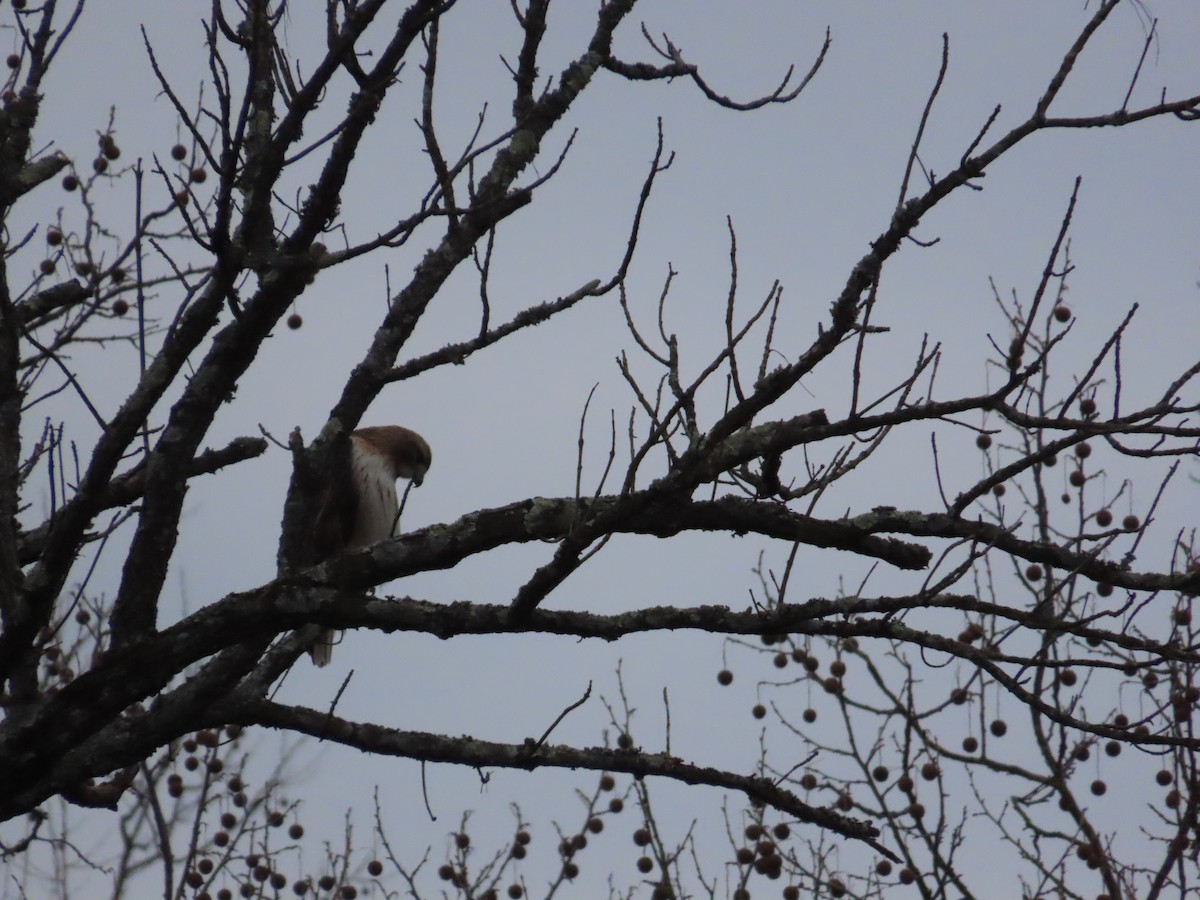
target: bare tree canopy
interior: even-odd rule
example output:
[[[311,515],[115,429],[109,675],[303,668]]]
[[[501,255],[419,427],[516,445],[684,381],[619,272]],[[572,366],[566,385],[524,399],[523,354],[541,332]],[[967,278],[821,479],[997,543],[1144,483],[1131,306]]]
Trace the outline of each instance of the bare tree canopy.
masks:
[[[513,897],[578,889],[624,897],[885,896],[910,884],[925,897],[1187,897],[1200,876],[1200,739],[1196,735],[1200,553],[1194,534],[1200,433],[1195,297],[1075,299],[1073,241],[1090,189],[1078,176],[1051,185],[1027,225],[1040,262],[956,301],[934,296],[943,235],[966,230],[972,203],[1011,190],[1009,162],[1123,141],[1131,156],[1166,135],[1195,134],[1200,83],[1159,84],[1160,25],[1147,5],[1088,3],[1025,101],[991,88],[954,100],[953,33],[918,54],[929,67],[883,195],[839,184],[837,206],[797,198],[772,247],[750,246],[729,209],[749,165],[735,150],[742,123],[785,113],[806,133],[832,127],[804,110],[824,83],[850,78],[828,27],[799,34],[792,59],[763,58],[732,33],[712,42],[669,7],[698,53],[649,1],[475,3],[464,0],[212,0],[179,17],[190,46],[141,28],[138,46],[108,46],[88,29],[101,4],[10,1],[0,13],[13,42],[0,112],[0,799],[6,896],[68,895],[76,867],[104,876],[114,896],[342,895]],[[528,738],[491,732],[468,715],[434,732],[399,703],[397,658],[423,637],[537,647],[565,638],[638,643],[705,676],[687,699],[618,674],[591,744],[566,724],[593,695],[592,670],[538,672],[543,684],[575,694],[517,698]],[[372,857],[349,838],[318,865],[293,862],[273,827],[303,841],[289,758],[249,789],[268,731],[422,764],[400,827],[376,803]],[[437,839],[397,833],[436,814],[422,792],[435,762],[492,771],[588,771],[581,825],[560,826],[550,867],[520,869],[533,825],[517,807],[511,838],[456,826],[442,865],[427,865]],[[46,113],[101,54],[136,54],[155,107],[70,110],[98,134],[94,158],[51,131]],[[658,200],[686,151],[672,124],[716,113],[732,144],[709,154],[722,173],[686,201]],[[823,259],[808,281],[792,265],[805,229],[829,229],[852,206],[874,223],[847,259]],[[533,662],[516,650],[496,669],[464,671],[460,656],[402,688],[448,704]],[[720,284],[687,281],[686,266],[714,261],[657,256],[663,231],[687,236],[700,215],[721,226]],[[637,866],[581,876],[581,853],[629,803]],[[1099,109],[1080,100],[1083,61],[1104,41],[1122,43],[1121,94]],[[355,530],[355,510],[367,503],[356,432],[377,441],[391,529]],[[742,553],[738,594],[700,597],[680,586],[717,546]],[[659,784],[725,797],[724,814],[674,814],[650,795]],[[115,857],[102,860],[75,840],[71,816],[114,822]],[[1001,895],[977,863],[998,842],[1014,863]],[[1178,334],[1146,333],[1142,308],[1177,304]],[[307,652],[335,632],[347,634],[328,669],[312,670]],[[1136,809],[1116,818],[1099,800],[1127,778]],[[1161,197],[1108,225],[1132,242]],[[754,683],[753,708],[735,723],[716,704]],[[662,736],[633,717],[642,692],[663,708]],[[773,179],[786,194],[805,151],[799,140]],[[193,518],[195,497],[223,497],[224,519]],[[679,712],[707,720],[708,740],[671,727]],[[1193,168],[1160,174],[1195,204]],[[280,524],[273,560],[263,541],[262,510]],[[629,132],[643,152],[600,164]],[[617,362],[593,379],[581,360],[596,351]],[[369,635],[388,635],[387,655],[362,650]],[[952,304],[973,331],[949,325]]]

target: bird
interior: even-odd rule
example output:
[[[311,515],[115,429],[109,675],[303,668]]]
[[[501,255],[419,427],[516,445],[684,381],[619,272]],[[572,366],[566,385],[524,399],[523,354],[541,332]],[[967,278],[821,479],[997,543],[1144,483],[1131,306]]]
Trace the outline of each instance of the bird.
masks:
[[[407,478],[411,486],[420,486],[431,464],[432,456],[428,443],[416,432],[401,425],[363,427],[351,433],[348,440],[335,447],[314,526],[314,562],[319,563],[350,550],[366,547],[395,535],[401,509],[397,496],[396,481]],[[335,630],[323,629],[309,650],[313,663],[320,668],[329,664],[337,634]]]

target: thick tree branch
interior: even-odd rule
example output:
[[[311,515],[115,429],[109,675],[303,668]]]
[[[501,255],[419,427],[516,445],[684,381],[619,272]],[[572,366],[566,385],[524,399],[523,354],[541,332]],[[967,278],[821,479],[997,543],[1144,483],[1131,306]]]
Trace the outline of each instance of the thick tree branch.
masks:
[[[22,325],[28,327],[31,323],[60,309],[72,307],[81,303],[93,295],[95,290],[74,280],[62,282],[40,291],[18,305],[17,310]]]
[[[368,752],[432,762],[452,763],[483,768],[495,767],[531,770],[548,767],[624,772],[636,777],[655,776],[695,785],[702,784],[743,793],[750,799],[760,801],[805,823],[814,824],[846,837],[864,842],[889,858],[897,858],[875,840],[880,832],[870,823],[845,817],[829,809],[813,807],[769,779],[694,765],[667,754],[604,748],[575,748],[562,745],[537,745],[532,737],[522,745],[497,743],[470,737],[450,737],[422,732],[404,731],[367,723],[352,722],[319,711],[261,700],[255,701],[232,698],[215,709],[218,719],[246,725],[259,724],[303,733],[344,744]]]
[[[222,448],[203,451],[185,466],[185,477],[189,479],[202,475],[211,474],[231,465],[261,456],[267,450],[267,441],[261,438],[241,437],[235,439]],[[141,497],[144,490],[144,462],[139,462],[134,468],[113,479],[102,496],[98,511],[128,505]],[[23,566],[35,562],[42,550],[52,522],[45,522],[35,528],[20,534],[18,538],[18,551]]]
[[[906,569],[922,569],[929,563],[930,552],[921,545],[886,539],[875,539],[854,525],[804,516],[773,502],[730,497],[711,501],[683,501],[641,505],[641,497],[603,496],[595,499],[537,498],[465,516],[456,523],[409,532],[376,548],[349,553],[311,571],[318,579],[346,586],[365,586],[427,570],[452,567],[465,558],[506,544],[567,539],[577,530],[579,522],[600,519],[612,522],[612,532],[668,537],[687,531],[718,531],[761,534],[783,540],[845,550],[876,558]],[[639,510],[637,517],[621,515],[623,507],[637,503]]]

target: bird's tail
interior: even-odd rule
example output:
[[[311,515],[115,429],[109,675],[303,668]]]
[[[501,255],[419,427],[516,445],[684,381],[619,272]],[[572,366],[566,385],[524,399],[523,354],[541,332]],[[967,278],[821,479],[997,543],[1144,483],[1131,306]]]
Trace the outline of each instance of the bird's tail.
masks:
[[[318,667],[325,667],[331,660],[333,648],[339,632],[329,629],[322,629],[309,651],[313,663]]]

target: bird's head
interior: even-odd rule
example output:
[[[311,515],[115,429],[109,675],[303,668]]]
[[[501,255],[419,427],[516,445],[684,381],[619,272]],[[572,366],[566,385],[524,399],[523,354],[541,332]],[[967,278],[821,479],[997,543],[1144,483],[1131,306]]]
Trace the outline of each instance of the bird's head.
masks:
[[[408,478],[414,486],[420,487],[432,461],[431,451],[426,441],[414,432],[409,432],[413,441],[406,458],[397,464],[397,471],[399,476]]]
[[[392,470],[396,478],[404,478],[410,480],[414,486],[420,486],[431,464],[432,456],[428,443],[416,432],[400,426],[373,426],[357,430],[354,434],[372,445],[390,461]]]

